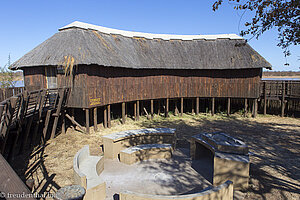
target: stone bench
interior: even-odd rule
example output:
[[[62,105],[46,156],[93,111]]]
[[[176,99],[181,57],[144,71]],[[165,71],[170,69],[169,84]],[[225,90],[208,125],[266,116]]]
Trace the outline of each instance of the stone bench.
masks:
[[[185,195],[159,195],[141,194],[128,191],[121,192],[120,195],[120,200],[169,200],[173,199],[182,200],[233,200],[233,183],[230,181],[226,181],[226,182],[218,186],[208,189],[206,189],[198,193],[189,194]]]
[[[170,144],[142,144],[144,145],[139,145],[130,147],[121,151],[120,152],[120,162],[130,165],[137,162],[150,159],[170,159],[172,156],[172,145]]]
[[[176,139],[175,130],[176,129],[166,128],[149,128],[147,129],[131,130],[119,132],[103,136],[102,135],[103,140],[104,150],[104,157],[106,158],[113,159],[118,158],[120,151],[132,146],[135,146],[143,144],[172,144],[174,147]]]
[[[75,184],[79,185],[85,188],[86,189],[86,193],[84,197],[84,200],[91,200],[95,199],[104,200],[106,196],[106,186],[105,182],[101,181],[101,179],[99,179],[99,175],[101,174],[104,169],[104,157],[100,156],[91,156],[89,151],[89,147],[90,146],[86,145],[76,153],[73,160],[73,164],[74,176]]]
[[[190,152],[192,159],[198,159],[204,157],[211,157],[213,165],[213,185],[216,186],[222,183],[227,180],[233,181],[234,189],[245,189],[248,187],[249,175],[249,163],[250,165],[248,150],[248,146],[243,142],[227,135],[227,134],[216,132],[214,133],[204,133],[193,136],[190,141]],[[211,154],[212,156],[208,155]]]

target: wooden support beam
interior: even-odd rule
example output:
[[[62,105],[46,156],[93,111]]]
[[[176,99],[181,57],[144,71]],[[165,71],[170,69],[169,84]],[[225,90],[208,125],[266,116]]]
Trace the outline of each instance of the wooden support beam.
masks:
[[[167,97],[165,107],[165,117],[169,117],[169,100]]]
[[[75,114],[74,108],[71,108],[71,116],[74,121],[76,119],[74,118]],[[72,127],[73,131],[75,128],[73,125]]]
[[[266,82],[264,82],[264,110],[263,114],[266,115],[267,113],[267,93],[266,86]]]
[[[248,109],[248,105],[247,98],[245,98],[244,101],[244,117],[248,116],[247,115]]]
[[[111,128],[111,105],[107,105],[107,127],[110,128]]]
[[[137,104],[138,103],[134,102],[134,120],[137,121]]]
[[[62,134],[66,134],[66,127],[65,118],[66,110],[64,109],[63,108],[61,117],[62,119],[62,131],[61,129],[62,133]]]
[[[191,101],[192,106],[191,113],[193,116],[195,113],[195,107],[194,98],[192,98]]]
[[[103,121],[103,127],[106,128],[107,128],[107,106],[104,106],[104,110],[103,117],[104,118]]]
[[[56,110],[54,117],[55,117],[54,119],[51,135],[50,139],[51,137],[51,139],[54,138],[56,131],[57,126],[59,117],[60,116],[60,112],[62,108],[63,105],[62,104],[65,97],[65,93],[64,89],[60,89],[62,90],[59,90],[58,95],[59,95],[59,99]]]
[[[37,119],[33,134],[32,139],[32,143],[31,141],[32,146],[36,145],[39,140],[38,136],[37,138],[40,123],[42,115],[43,107],[45,99],[46,91],[47,90],[42,90],[42,93],[40,90],[39,94],[38,99],[36,103],[35,109],[39,110],[38,111]]]
[[[93,115],[94,123],[94,131],[97,132],[98,131],[97,122],[97,108],[96,106],[93,110],[94,117]]]
[[[139,100],[136,102],[137,106],[137,121],[139,121],[140,113],[140,109]]]
[[[3,154],[4,154],[7,140],[8,138],[10,127],[11,122],[13,115],[14,109],[16,109],[12,106],[16,104],[12,104],[11,101],[8,101],[6,105],[5,113],[4,114],[4,119],[3,124],[0,135],[1,135],[1,133],[4,138],[2,145],[1,152]]]
[[[150,105],[151,109],[150,107],[151,116],[151,120],[153,120],[154,116],[154,107],[153,103],[154,105],[152,98],[150,101],[151,107]]]
[[[255,99],[253,100],[252,113],[252,117],[255,118],[256,118],[257,114],[257,99]]]
[[[90,122],[89,115],[90,117],[89,112],[89,108],[86,108],[85,111],[85,118],[86,122],[85,123],[86,129],[86,133],[89,134],[90,134]]]
[[[126,105],[124,101],[122,104],[122,124],[125,124],[126,120]]]
[[[161,109],[161,100],[159,98],[158,103],[158,116],[160,116],[161,111],[160,107]]]
[[[200,114],[199,113],[199,97],[196,97],[196,115]]]
[[[46,115],[45,122],[43,130],[43,135],[44,141],[43,141],[45,145],[47,138],[47,132],[51,116],[52,110],[48,110]]]
[[[212,97],[211,102],[212,105],[211,110],[211,115],[214,116],[215,112],[215,97]]]
[[[82,127],[79,123],[75,121],[73,117],[72,117],[66,113],[65,116],[76,126],[83,132],[86,132],[84,128],[85,127]]]
[[[175,106],[174,113],[174,114],[176,117],[179,113],[178,106],[178,102],[176,98],[174,101]]]
[[[182,98],[180,98],[181,102],[181,108],[180,106],[181,111],[180,112],[180,116],[184,115],[183,114],[183,109],[184,99]]]
[[[228,96],[227,101],[227,116],[230,116],[231,104],[230,106],[231,102],[231,100]]]
[[[33,116],[31,116],[31,117],[26,120],[28,120],[26,124],[26,127],[24,139],[20,148],[20,149],[19,153],[23,153],[25,149],[27,149],[28,144],[27,146],[28,139],[30,132],[31,127],[33,120]]]
[[[285,111],[284,113],[285,109],[285,91],[286,91],[285,87],[285,83],[283,80],[282,85],[282,91],[281,106],[281,117],[284,117]]]

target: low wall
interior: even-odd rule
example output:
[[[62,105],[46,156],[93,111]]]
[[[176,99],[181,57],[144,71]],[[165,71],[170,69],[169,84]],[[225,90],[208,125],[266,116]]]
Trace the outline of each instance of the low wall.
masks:
[[[85,145],[83,148],[78,151],[74,157],[73,162],[74,178],[75,184],[80,185],[86,189],[86,194],[84,198],[84,200],[93,200],[95,199],[100,200],[104,200],[106,196],[106,186],[105,182],[100,182],[95,186],[89,187],[89,185],[87,181],[88,179],[86,175],[80,170],[80,165],[90,157],[89,145]],[[101,156],[97,162],[95,168],[95,173],[93,177],[91,178],[96,178],[101,174],[104,169],[104,157]]]
[[[141,194],[128,191],[122,192],[120,194],[120,200],[169,200],[173,199],[184,200],[233,200],[233,183],[230,181],[226,181],[226,182],[216,187],[214,187],[210,189],[201,191],[202,192],[192,194],[184,195],[173,195],[169,196],[161,195],[155,195]]]

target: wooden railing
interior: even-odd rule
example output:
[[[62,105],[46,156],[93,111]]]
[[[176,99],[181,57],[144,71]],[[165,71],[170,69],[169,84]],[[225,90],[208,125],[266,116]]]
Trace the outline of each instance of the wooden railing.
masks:
[[[264,80],[266,81],[261,81],[260,90],[261,97],[273,100],[279,100],[283,98],[300,99],[300,81],[281,81],[275,80],[277,81],[271,80]]]
[[[55,89],[43,89],[29,92],[25,91],[7,99],[0,103],[0,116],[1,120],[0,127],[0,153],[9,160],[13,158],[16,153],[21,152],[28,147],[28,139],[31,139],[31,145],[36,145],[39,141],[45,142],[47,138],[49,138],[47,134],[50,121],[53,119],[52,129],[50,138],[54,137],[56,132],[58,121],[61,111],[65,106],[69,92],[69,88],[57,88]],[[42,134],[38,134],[39,127],[43,129]],[[35,126],[32,126],[33,122]]]
[[[23,92],[24,91],[24,87],[11,87],[9,88],[0,88],[0,102],[1,102],[6,99],[18,94]]]

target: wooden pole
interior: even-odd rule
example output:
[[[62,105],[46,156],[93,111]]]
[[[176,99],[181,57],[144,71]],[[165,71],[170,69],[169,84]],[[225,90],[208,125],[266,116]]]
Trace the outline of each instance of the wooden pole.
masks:
[[[74,120],[74,117],[70,116],[66,113],[65,116],[75,125],[83,132],[85,132],[84,128],[77,122]]]
[[[215,110],[215,97],[212,97],[212,104],[211,115],[214,116]]]
[[[89,110],[87,107],[85,110],[86,125],[86,133],[89,134],[90,134],[90,131],[89,126],[90,128],[89,119]]]
[[[268,114],[267,113],[267,97],[266,86],[266,82],[264,82],[264,115]]]
[[[152,98],[150,102],[151,104],[151,110],[150,108],[151,116],[151,120],[153,120],[154,116],[154,108],[153,101]]]
[[[104,106],[103,119],[104,117],[103,122],[103,127],[106,128],[107,128],[107,106]]]
[[[227,116],[230,116],[230,105],[231,101],[230,103],[231,99],[229,97],[227,100]]]
[[[134,102],[134,120],[137,121],[137,104],[138,103]]]
[[[181,111],[180,112],[180,116],[184,115],[183,114],[183,98],[181,98],[181,109],[180,107]]]
[[[97,132],[98,131],[97,124],[97,108],[96,106],[93,110],[94,118],[93,116],[94,120],[94,131]]]
[[[110,128],[111,128],[111,105],[109,105],[111,104],[107,105],[107,127]]]
[[[160,110],[161,104],[161,100],[158,100],[158,116],[160,116]]]
[[[137,121],[139,121],[140,112],[140,108],[139,101],[137,101],[136,103],[137,109],[136,107],[137,113]]]
[[[125,117],[126,114],[125,107],[126,106],[124,101],[122,104],[122,124],[125,124],[126,119],[126,115]]]
[[[174,103],[175,105],[175,109],[174,114],[176,117],[179,113],[178,108],[178,103],[177,99],[175,99]]]
[[[170,116],[168,115],[169,111],[169,100],[167,97],[166,101],[165,110],[165,117],[166,117]]]
[[[195,114],[195,110],[194,106],[195,108],[194,98],[191,99],[192,108],[191,112],[193,116]]]
[[[200,114],[199,113],[199,97],[196,97],[196,115]]]
[[[62,111],[62,117],[61,115],[62,119],[62,134],[66,134],[66,128],[65,117],[66,111],[64,108]]]
[[[246,117],[247,116],[248,108],[247,98],[245,98],[244,101],[244,117]]]
[[[71,116],[74,121],[76,119],[74,118],[75,114],[74,108],[71,108]],[[73,131],[75,128],[73,125],[72,127]]]
[[[281,108],[281,117],[284,117],[285,105],[285,83],[283,80],[282,85],[282,93]]]
[[[253,100],[252,113],[252,117],[255,118],[256,118],[257,114],[257,99],[255,99]]]

